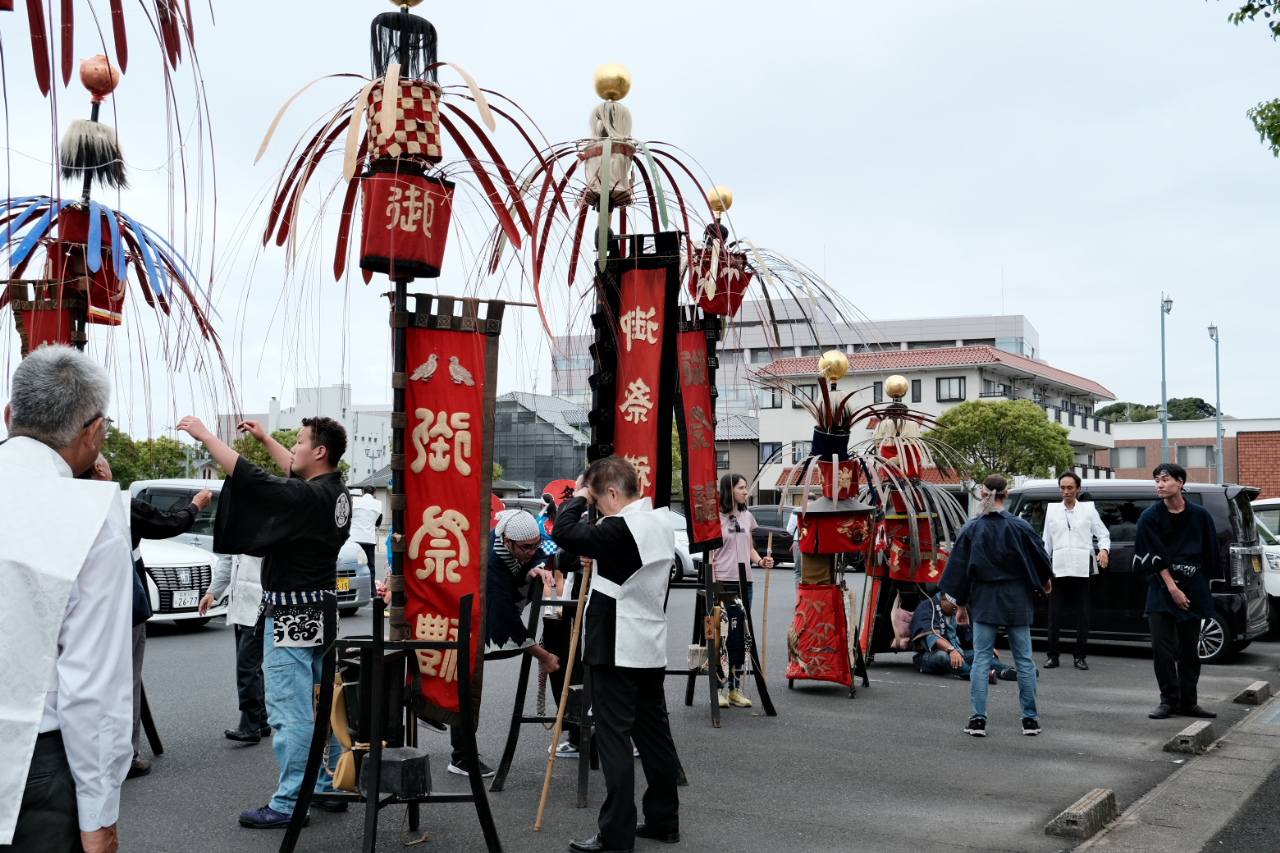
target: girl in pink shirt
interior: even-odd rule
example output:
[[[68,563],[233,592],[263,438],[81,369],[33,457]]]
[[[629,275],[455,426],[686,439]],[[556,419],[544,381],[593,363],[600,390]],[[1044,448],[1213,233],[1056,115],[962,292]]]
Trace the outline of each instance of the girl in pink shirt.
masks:
[[[772,557],[760,557],[753,546],[752,531],[757,525],[747,506],[748,484],[744,475],[729,473],[721,478],[718,495],[723,545],[712,553],[712,565],[715,579],[724,583],[727,592],[737,592],[749,611],[751,607],[753,583],[752,565],[758,565],[767,570],[773,567]],[[731,673],[728,685],[721,684],[719,703],[721,707],[735,706],[750,707],[752,702],[739,691],[742,669],[745,663],[745,641],[743,627],[745,616],[740,607],[730,607],[727,614],[730,628],[726,643]],[[746,590],[739,590],[739,564],[745,565]]]

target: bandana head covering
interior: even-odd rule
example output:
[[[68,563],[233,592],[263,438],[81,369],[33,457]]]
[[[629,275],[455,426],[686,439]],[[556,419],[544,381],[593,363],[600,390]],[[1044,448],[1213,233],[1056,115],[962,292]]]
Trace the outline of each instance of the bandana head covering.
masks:
[[[502,511],[496,514],[497,523],[494,529],[500,541],[503,536],[515,542],[527,542],[531,540],[541,538],[541,530],[535,518],[529,513],[522,509],[516,508]]]

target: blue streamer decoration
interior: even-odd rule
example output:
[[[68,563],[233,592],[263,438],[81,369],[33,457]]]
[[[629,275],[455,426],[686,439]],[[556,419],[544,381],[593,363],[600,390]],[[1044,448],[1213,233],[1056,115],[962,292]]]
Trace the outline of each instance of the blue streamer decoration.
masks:
[[[89,215],[90,219],[86,249],[86,262],[90,271],[96,273],[101,270],[101,239],[102,235],[101,221],[102,215],[100,205],[95,201],[91,200],[89,204]]]

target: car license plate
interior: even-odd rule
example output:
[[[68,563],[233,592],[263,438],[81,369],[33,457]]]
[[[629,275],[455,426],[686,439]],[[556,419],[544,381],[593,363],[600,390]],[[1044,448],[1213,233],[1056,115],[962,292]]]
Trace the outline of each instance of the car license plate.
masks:
[[[172,605],[174,609],[193,608],[198,607],[199,593],[197,590],[179,590],[173,592]]]
[[[336,578],[336,589],[341,592],[350,590],[350,579],[345,577]]]

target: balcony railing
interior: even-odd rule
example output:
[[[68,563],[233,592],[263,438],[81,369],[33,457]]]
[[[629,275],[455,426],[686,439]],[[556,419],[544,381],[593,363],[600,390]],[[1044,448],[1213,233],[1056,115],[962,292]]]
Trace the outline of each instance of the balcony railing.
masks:
[[[1067,410],[1054,406],[1044,407],[1048,418],[1071,428],[1076,428],[1111,435],[1111,421],[1104,419]]]

